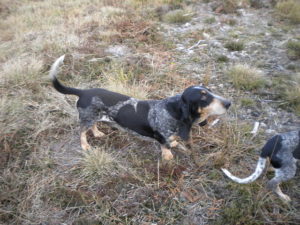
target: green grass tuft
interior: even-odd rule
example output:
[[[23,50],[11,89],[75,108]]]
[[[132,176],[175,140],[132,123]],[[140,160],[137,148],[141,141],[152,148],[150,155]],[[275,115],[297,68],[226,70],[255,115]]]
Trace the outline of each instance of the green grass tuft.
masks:
[[[288,49],[287,53],[290,58],[294,60],[299,59],[300,59],[300,41],[288,41],[287,45],[287,49]],[[300,15],[300,10],[299,13]]]
[[[254,68],[252,68],[246,65],[239,64],[234,66],[227,71],[227,76],[228,74],[229,78],[235,87],[239,89],[246,90],[252,90],[261,88],[265,86],[266,84],[266,79],[265,79],[260,71]]]
[[[185,23],[190,21],[192,17],[191,18],[191,13],[184,10],[178,9],[179,10],[174,10],[169,12],[163,17],[163,21],[169,23],[175,23],[180,24]]]
[[[208,24],[212,24],[216,22],[216,21],[215,17],[211,17],[207,18],[203,21]]]
[[[292,110],[298,115],[300,115],[300,73],[295,73],[297,74],[289,75],[283,75],[276,77],[272,79],[272,85],[273,87],[276,91],[276,96],[278,99],[284,101],[279,105],[283,108],[287,109]]]
[[[225,44],[225,48],[226,48],[231,51],[242,51],[245,47],[244,43],[240,41],[230,41]]]
[[[250,98],[244,97],[246,98],[241,98],[240,101],[242,106],[245,107],[250,107],[255,105],[255,101],[251,98]]]
[[[282,18],[287,19],[292,23],[297,24],[299,24],[300,22],[300,1],[298,0],[290,0],[284,1],[280,0],[276,5],[276,9],[278,13]]]
[[[229,58],[225,55],[218,55],[216,59],[218,61],[216,62],[224,63],[229,61]]]

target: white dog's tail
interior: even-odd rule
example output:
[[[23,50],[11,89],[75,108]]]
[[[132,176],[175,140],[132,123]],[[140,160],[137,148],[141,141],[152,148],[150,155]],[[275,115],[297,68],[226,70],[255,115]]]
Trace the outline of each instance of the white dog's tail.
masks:
[[[56,58],[56,61],[52,64],[49,74],[49,78],[50,76],[51,80],[54,80],[55,79],[58,72],[59,66],[62,65],[65,57],[65,55],[60,56],[57,60]]]
[[[68,94],[80,96],[82,92],[80,89],[73,88],[64,86],[64,85],[59,82],[56,77],[59,71],[59,68],[61,64],[62,66],[65,56],[66,55],[63,55],[56,60],[51,67],[49,74],[50,79],[51,77],[52,83],[55,89],[59,92],[64,94]]]
[[[233,175],[227,170],[223,168],[222,169],[222,170],[229,178],[238,183],[245,184],[250,183],[256,180],[262,173],[266,165],[267,158],[259,157],[256,168],[253,174],[252,174],[248,177],[242,179],[237,177]]]

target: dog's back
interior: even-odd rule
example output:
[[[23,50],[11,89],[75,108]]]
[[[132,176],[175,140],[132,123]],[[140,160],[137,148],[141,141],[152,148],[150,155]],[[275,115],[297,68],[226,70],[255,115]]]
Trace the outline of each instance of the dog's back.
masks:
[[[280,168],[285,164],[291,161],[293,157],[297,159],[300,159],[300,142],[299,144],[300,136],[300,131],[289,131],[291,132],[282,133],[274,136],[270,139],[267,142],[262,149],[260,156],[263,158],[265,158],[269,157],[271,163],[274,168]]]

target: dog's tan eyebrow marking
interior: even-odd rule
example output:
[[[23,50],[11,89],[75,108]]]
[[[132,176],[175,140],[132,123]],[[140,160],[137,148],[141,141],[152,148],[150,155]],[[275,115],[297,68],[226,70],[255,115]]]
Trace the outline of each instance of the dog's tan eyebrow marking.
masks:
[[[200,93],[203,94],[207,94],[207,91],[203,90],[201,90]]]

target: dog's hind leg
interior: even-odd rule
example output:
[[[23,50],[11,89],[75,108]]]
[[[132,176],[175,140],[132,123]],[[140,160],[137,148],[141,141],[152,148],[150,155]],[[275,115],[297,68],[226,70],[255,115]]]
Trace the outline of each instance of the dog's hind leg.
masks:
[[[92,124],[94,124],[93,121],[85,121],[81,120],[80,125],[80,140],[81,146],[83,150],[87,150],[91,149],[91,146],[88,144],[87,139],[87,135],[88,129],[89,131],[92,127]]]
[[[282,192],[280,187],[280,183],[288,180],[294,177],[296,173],[296,164],[294,163],[291,165],[285,166],[284,168],[276,169],[275,172],[275,177],[271,179],[268,183],[267,187],[278,195],[282,200],[286,202],[290,202],[291,201],[290,197]]]
[[[87,150],[91,149],[91,146],[88,144],[87,139],[87,131],[91,129],[95,137],[95,132],[97,128],[96,126],[95,113],[92,107],[82,108],[78,107],[79,116],[80,124],[80,140],[81,146],[83,150]]]
[[[91,146],[88,144],[87,139],[86,132],[87,134],[88,129],[81,129],[80,136],[80,138],[81,146],[83,150],[87,150],[91,149]]]
[[[290,202],[291,200],[289,196],[283,193],[279,185],[280,184],[278,184],[275,190],[275,193],[278,194],[278,195],[282,200],[286,202]]]
[[[101,137],[105,135],[104,133],[98,130],[96,122],[92,127],[91,129],[93,133],[94,137]]]

